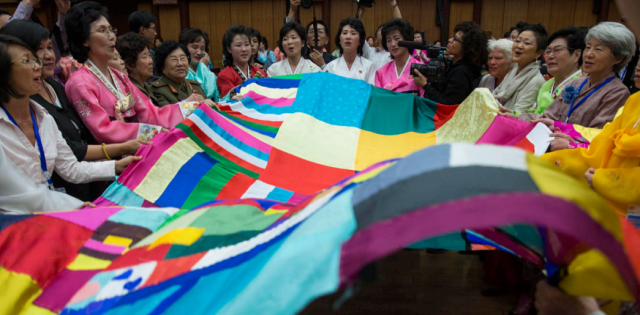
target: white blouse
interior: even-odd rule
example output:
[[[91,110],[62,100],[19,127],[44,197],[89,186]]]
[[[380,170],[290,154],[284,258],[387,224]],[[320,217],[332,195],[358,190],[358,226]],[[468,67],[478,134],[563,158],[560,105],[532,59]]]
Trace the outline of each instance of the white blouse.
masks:
[[[374,64],[370,61],[360,56],[357,56],[351,68],[349,70],[343,56],[330,62],[324,69],[325,71],[331,73],[345,77],[364,81],[372,85],[375,85],[375,75],[376,69]]]
[[[67,144],[57,126],[53,117],[48,114],[46,110],[31,99],[30,104],[36,119],[46,159],[47,170],[51,175],[54,171],[66,181],[77,184],[95,181],[103,181],[113,179],[115,175],[115,161],[91,162],[79,162]],[[11,122],[4,110],[0,110],[0,144],[9,158],[36,184],[47,184],[40,163],[40,154],[37,145],[32,145],[20,128]]]
[[[19,214],[27,214],[35,212],[40,212],[70,210],[79,208],[83,202],[69,195],[51,190],[50,191],[46,185],[36,184],[27,176],[6,156],[2,146],[0,146],[0,181],[0,213]]]
[[[289,75],[311,73],[320,72],[321,68],[308,59],[301,58],[296,68],[295,72],[293,72],[289,63],[288,59],[285,59],[272,65],[268,68],[267,73],[268,77],[283,76]]]
[[[377,47],[371,47],[366,40],[363,49],[363,56],[370,61],[374,63],[376,71],[388,63],[393,60],[390,52],[381,49]]]

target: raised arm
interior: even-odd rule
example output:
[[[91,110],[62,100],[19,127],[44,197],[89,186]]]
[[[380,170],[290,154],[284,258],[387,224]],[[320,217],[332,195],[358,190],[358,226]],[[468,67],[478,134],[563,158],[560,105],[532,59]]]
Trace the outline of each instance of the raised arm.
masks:
[[[398,5],[396,0],[390,0],[389,2],[392,8],[393,14],[393,18],[402,18],[401,12]],[[360,20],[363,20],[363,18],[365,11],[365,7],[360,6],[358,9],[358,13],[357,15]]]
[[[19,4],[14,13],[7,21],[7,23],[8,23],[14,20],[29,20],[34,8],[33,7],[41,1],[39,0],[22,0]]]
[[[290,8],[289,13],[285,20],[285,24],[286,23],[299,20],[297,15],[298,9],[301,3],[301,0],[291,0],[290,3]]]

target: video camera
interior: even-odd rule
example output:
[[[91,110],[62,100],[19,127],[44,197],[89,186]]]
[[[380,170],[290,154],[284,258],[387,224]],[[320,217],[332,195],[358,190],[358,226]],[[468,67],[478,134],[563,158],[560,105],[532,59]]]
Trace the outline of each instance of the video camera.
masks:
[[[374,0],[354,0],[354,2],[358,3],[358,6],[363,6],[361,7],[369,8],[373,7],[374,3]]]
[[[430,83],[443,83],[445,80],[445,75],[452,64],[452,59],[444,57],[444,51],[446,51],[446,47],[435,46],[430,44],[424,45],[422,43],[411,41],[400,41],[397,46],[425,51],[427,56],[431,61],[427,64],[419,64],[415,63],[411,64],[411,74],[413,74],[415,69],[427,78]]]

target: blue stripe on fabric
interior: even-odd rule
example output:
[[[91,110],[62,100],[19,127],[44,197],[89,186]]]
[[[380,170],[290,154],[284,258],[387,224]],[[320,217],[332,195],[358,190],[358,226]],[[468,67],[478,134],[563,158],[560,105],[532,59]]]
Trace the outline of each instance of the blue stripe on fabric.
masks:
[[[280,204],[281,203],[272,200],[256,199],[251,199],[254,201],[259,204],[262,209],[265,210],[266,210],[270,208],[274,205],[276,204]]]
[[[241,101],[245,108],[256,110],[258,112],[264,114],[279,115],[295,113],[302,113],[311,114],[312,110],[312,107],[301,104],[297,106],[287,106],[279,107],[273,106],[269,104],[259,104],[252,98],[248,96],[245,96],[242,101]]]
[[[270,132],[258,129],[251,126],[245,124],[239,121],[234,120],[234,122],[242,126],[247,129],[251,130],[255,132],[269,137],[274,138],[276,137],[277,133]]]
[[[166,188],[160,197],[156,200],[155,204],[161,207],[174,207],[178,208],[182,207],[189,196],[200,181],[214,165],[218,163],[218,162],[203,152],[198,152],[185,163],[180,169],[176,175]]]
[[[298,88],[301,81],[300,79],[282,79],[271,78],[267,79],[250,79],[240,86],[245,87],[253,83],[255,83],[263,87],[269,88],[280,89]]]
[[[194,111],[194,114],[200,118],[203,122],[217,134],[228,142],[232,145],[246,153],[253,156],[266,162],[269,158],[269,154],[268,154],[250,146],[228,133],[228,132],[216,124],[207,114],[202,111]]]
[[[145,200],[140,196],[135,193],[127,187],[122,184],[118,182],[114,182],[113,184],[108,187],[102,196],[106,199],[118,205],[122,206],[141,207]]]
[[[279,201],[284,202],[288,202],[291,197],[295,194],[291,191],[290,191],[276,187],[267,195],[266,199]]]

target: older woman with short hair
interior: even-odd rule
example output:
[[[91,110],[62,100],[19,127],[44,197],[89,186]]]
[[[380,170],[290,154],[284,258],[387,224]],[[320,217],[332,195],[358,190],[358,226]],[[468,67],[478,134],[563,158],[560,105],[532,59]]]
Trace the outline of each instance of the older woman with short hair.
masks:
[[[546,60],[548,73],[553,77],[542,86],[538,94],[537,101],[528,111],[530,113],[542,114],[562,92],[567,84],[582,75],[581,67],[583,62],[582,58],[582,54],[585,48],[585,37],[588,31],[584,28],[568,27],[559,30],[550,36],[549,40],[549,44],[544,53]]]
[[[498,40],[492,39],[488,42],[487,49],[489,54],[487,62],[489,74],[484,76],[481,80],[478,87],[489,89],[492,92],[501,84],[504,78],[512,68],[513,63],[512,58],[512,54],[513,42],[507,39],[500,39]]]
[[[619,108],[623,106],[630,94],[628,89],[616,75],[617,71],[628,63],[635,51],[635,37],[624,25],[614,22],[603,22],[590,29],[586,37],[586,46],[583,56],[584,61],[583,70],[588,76],[573,80],[542,115],[536,114],[520,114],[517,118],[525,121],[542,122],[551,129],[564,128],[566,123],[579,125],[591,128],[603,128],[606,123],[612,121]],[[557,145],[554,145],[555,149],[559,149]]]
[[[540,87],[546,82],[540,72],[540,65],[537,60],[542,54],[547,45],[547,34],[546,30],[542,24],[528,25],[518,36],[513,46],[512,53],[512,57],[515,64],[503,81],[493,92],[494,97],[502,106],[515,114],[522,112],[526,112],[536,100]]]
[[[199,82],[187,79],[189,68],[190,54],[188,48],[184,45],[182,45],[175,41],[167,40],[155,50],[155,72],[162,74],[161,78],[151,83],[151,89],[154,96],[158,102],[158,106],[163,106],[176,103],[191,97],[192,94],[203,96],[205,94]]]

